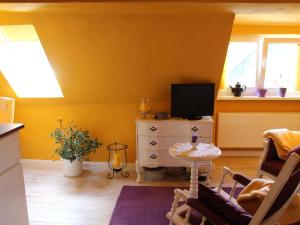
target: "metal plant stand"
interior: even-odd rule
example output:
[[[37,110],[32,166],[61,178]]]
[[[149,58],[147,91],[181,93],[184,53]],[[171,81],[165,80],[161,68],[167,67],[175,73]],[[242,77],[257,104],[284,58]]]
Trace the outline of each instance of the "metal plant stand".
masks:
[[[108,173],[107,176],[108,179],[112,179],[114,177],[115,173],[119,173],[120,172],[123,177],[127,177],[129,176],[129,172],[127,171],[125,171],[125,169],[127,165],[127,153],[128,145],[115,142],[115,143],[107,145],[107,149],[109,153],[108,161],[108,165],[111,171],[111,172]]]

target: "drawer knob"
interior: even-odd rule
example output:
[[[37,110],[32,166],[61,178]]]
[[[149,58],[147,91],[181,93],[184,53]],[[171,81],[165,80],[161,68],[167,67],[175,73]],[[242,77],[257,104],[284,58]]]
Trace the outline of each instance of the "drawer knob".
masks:
[[[154,146],[158,143],[156,141],[152,141],[149,143],[153,146]]]
[[[150,156],[152,159],[156,159],[157,157],[157,155],[153,154]]]
[[[154,132],[155,130],[156,132],[157,128],[153,126],[149,129]]]
[[[195,132],[199,130],[198,128],[194,126],[194,127],[190,129]]]

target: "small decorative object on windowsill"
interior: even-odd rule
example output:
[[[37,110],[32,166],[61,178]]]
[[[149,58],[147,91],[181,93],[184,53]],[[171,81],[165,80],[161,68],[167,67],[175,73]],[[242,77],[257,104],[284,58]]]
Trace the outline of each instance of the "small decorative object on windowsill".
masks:
[[[257,88],[256,93],[258,97],[265,97],[267,92],[267,89],[265,88]]]
[[[279,76],[278,87],[279,85],[279,96],[281,97],[285,97],[287,90],[287,88],[285,87],[288,82],[288,80],[285,80],[283,75],[280,73]]]
[[[281,97],[285,97],[287,90],[287,88],[282,87],[280,88],[279,89],[279,96]]]
[[[240,97],[242,92],[246,90],[246,86],[245,85],[241,86],[241,85],[238,81],[235,85],[235,87],[230,86],[232,92],[235,97]]]
[[[123,177],[127,177],[129,176],[129,172],[125,171],[122,171],[126,168],[127,164],[127,153],[128,145],[115,142],[116,143],[110,144],[107,147],[108,152],[109,150],[108,165],[111,170],[111,172],[107,174],[107,178],[110,179],[112,179],[113,178],[115,173],[119,173],[120,172]]]
[[[150,112],[149,99],[150,98],[142,98],[141,101],[140,108],[140,112],[143,116],[143,118],[146,118],[146,115]]]

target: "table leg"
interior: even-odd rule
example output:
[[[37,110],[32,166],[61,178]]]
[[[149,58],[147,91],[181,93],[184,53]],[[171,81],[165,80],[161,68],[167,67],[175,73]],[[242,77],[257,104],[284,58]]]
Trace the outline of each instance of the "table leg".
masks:
[[[136,162],[136,166],[137,178],[136,182],[139,183],[141,182],[141,170],[140,166],[138,162]]]
[[[210,185],[211,179],[212,177],[211,176],[213,165],[212,161],[210,159],[209,164],[209,165],[207,169],[207,176],[206,185]]]
[[[192,161],[191,164],[191,169],[190,186],[190,194],[192,198],[198,198],[198,164],[200,164],[196,161]]]

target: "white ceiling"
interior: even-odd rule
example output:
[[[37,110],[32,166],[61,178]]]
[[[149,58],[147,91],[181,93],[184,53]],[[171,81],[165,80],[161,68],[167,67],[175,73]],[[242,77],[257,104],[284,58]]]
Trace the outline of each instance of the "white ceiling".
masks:
[[[278,14],[275,13],[271,14],[237,14],[235,18],[234,24],[237,25],[271,25],[292,26],[300,26],[300,14]]]

